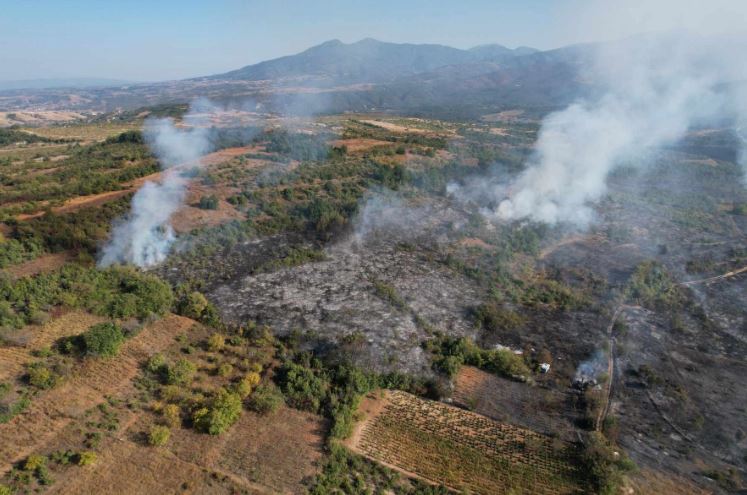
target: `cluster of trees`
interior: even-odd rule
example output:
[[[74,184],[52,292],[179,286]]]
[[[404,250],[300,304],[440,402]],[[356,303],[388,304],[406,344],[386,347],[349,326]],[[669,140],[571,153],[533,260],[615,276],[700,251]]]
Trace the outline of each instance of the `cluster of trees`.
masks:
[[[354,414],[363,395],[372,390],[379,388],[406,390],[421,395],[434,395],[435,384],[396,372],[382,375],[363,371],[347,363],[325,362],[312,354],[304,352],[296,355],[291,352],[286,357],[281,367],[275,376],[289,406],[323,415],[332,419],[331,438],[345,438],[351,433],[354,422]]]
[[[125,334],[120,326],[112,322],[106,322],[94,325],[85,332],[77,336],[68,337],[58,342],[58,346],[62,352],[84,356],[103,357],[112,357],[116,355],[125,339]]]
[[[34,143],[63,142],[65,140],[54,140],[35,134],[17,129],[10,127],[12,128],[0,128],[0,146],[6,146],[19,143],[25,143],[29,144]]]
[[[114,267],[102,270],[70,264],[57,271],[33,277],[26,277],[14,280],[7,276],[0,276],[0,327],[8,331],[14,328],[19,328],[38,318],[40,314],[54,306],[65,306],[85,309],[95,314],[112,318],[126,318],[133,317],[144,319],[152,315],[163,315],[172,308],[174,296],[169,285],[153,275],[144,274],[134,269],[125,267]]]
[[[25,202],[58,201],[77,196],[92,194],[119,189],[122,183],[158,171],[157,162],[144,142],[139,131],[129,131],[102,142],[84,146],[70,145],[66,151],[70,156],[60,161],[54,171],[44,174],[8,174],[3,177],[3,184],[11,188],[3,193],[3,202]]]
[[[471,365],[508,378],[524,380],[531,376],[531,371],[522,356],[516,354],[508,349],[483,349],[466,337],[459,338],[441,335],[429,341],[425,345],[426,349],[433,354],[433,369],[450,377],[455,377],[462,365]]]

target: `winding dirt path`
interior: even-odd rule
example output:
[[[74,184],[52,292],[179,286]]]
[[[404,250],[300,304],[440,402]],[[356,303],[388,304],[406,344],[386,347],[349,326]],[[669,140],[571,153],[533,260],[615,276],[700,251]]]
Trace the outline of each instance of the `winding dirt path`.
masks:
[[[708,284],[727,279],[747,272],[747,265],[738,269],[716,276],[692,281],[682,282],[678,285],[685,286],[689,286],[703,284]]]
[[[602,427],[610,408],[612,390],[614,379],[615,357],[615,340],[613,334],[614,325],[619,315],[625,306],[621,304],[615,309],[607,329],[609,346],[608,357],[608,378],[604,390],[604,406],[600,411],[596,419],[595,427],[596,431],[601,431]]]
[[[147,181],[155,181],[159,180],[163,172],[160,171],[123,184],[123,189],[108,191],[96,194],[75,197],[67,200],[60,206],[51,209],[56,214],[70,213],[85,207],[96,206],[112,201],[136,191]],[[205,166],[211,166],[223,163],[243,154],[256,151],[256,147],[241,147],[229,148],[207,154],[199,160]],[[27,221],[44,215],[45,211],[41,210],[33,213],[21,214],[15,218],[19,221]],[[184,165],[178,165],[175,167],[189,166],[192,164],[186,164]]]

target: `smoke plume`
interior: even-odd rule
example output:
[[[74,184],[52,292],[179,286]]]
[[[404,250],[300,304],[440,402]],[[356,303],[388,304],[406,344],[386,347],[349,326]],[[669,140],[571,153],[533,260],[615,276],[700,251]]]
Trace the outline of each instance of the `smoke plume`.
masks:
[[[184,120],[189,127],[179,130],[172,119],[154,119],[146,121],[143,131],[146,141],[157,158],[164,171],[159,182],[146,182],[135,194],[132,200],[131,211],[126,219],[114,227],[110,239],[103,249],[99,261],[99,266],[107,266],[117,263],[130,263],[143,267],[154,265],[165,259],[175,238],[173,230],[169,222],[171,217],[183,203],[189,181],[185,174],[184,165],[194,166],[199,164],[200,157],[209,151],[210,145],[208,129],[192,115],[188,114]],[[202,103],[199,110],[204,111]]]
[[[592,219],[591,204],[606,192],[606,178],[613,168],[623,163],[645,165],[647,152],[679,141],[692,126],[707,124],[725,116],[735,94],[722,88],[743,75],[734,70],[745,68],[740,58],[728,57],[734,51],[725,38],[714,40],[680,33],[658,36],[650,35],[603,46],[597,52],[595,74],[605,90],[603,96],[596,99],[579,101],[562,111],[551,114],[543,122],[534,153],[528,167],[510,187],[509,197],[500,202],[494,212],[502,219],[528,218],[549,223],[568,222],[585,228]]]

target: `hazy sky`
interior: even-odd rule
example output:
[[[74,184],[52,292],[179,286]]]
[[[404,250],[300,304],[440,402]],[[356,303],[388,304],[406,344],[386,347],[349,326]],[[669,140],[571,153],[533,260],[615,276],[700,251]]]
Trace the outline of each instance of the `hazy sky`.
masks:
[[[0,80],[75,77],[99,77],[146,81],[189,77],[218,73],[279,56],[295,53],[333,37],[349,43],[367,37],[396,42],[440,43],[462,48],[487,43],[499,43],[511,47],[525,45],[546,49],[584,41],[611,39],[646,31],[711,26],[742,28],[745,0],[451,0],[447,2],[434,0],[293,0],[147,0],[0,0]]]

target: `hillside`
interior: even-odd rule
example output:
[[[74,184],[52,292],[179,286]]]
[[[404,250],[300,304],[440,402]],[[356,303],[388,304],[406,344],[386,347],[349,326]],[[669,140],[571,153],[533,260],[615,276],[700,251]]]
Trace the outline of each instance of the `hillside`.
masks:
[[[244,67],[227,73],[209,76],[209,79],[258,81],[305,77],[336,84],[375,83],[393,80],[411,75],[432,71],[442,67],[478,62],[503,62],[528,53],[533,53],[533,49],[524,47],[514,50],[498,45],[486,45],[467,50],[462,50],[442,45],[432,44],[402,44],[383,42],[368,38],[348,45],[338,40],[331,40],[308,49],[298,54],[279,58]]]

